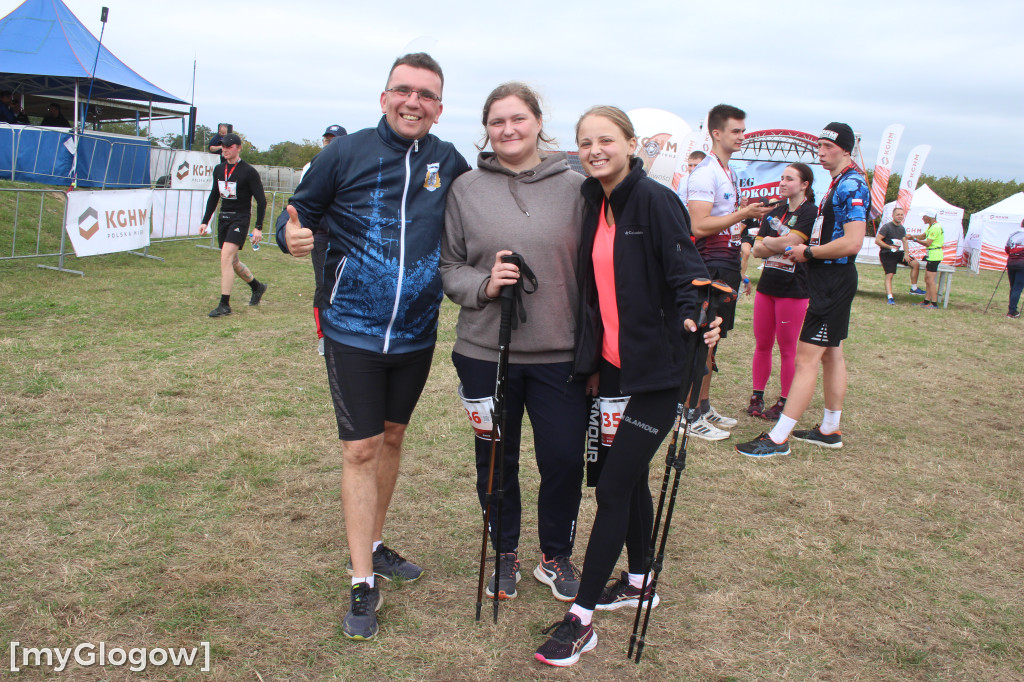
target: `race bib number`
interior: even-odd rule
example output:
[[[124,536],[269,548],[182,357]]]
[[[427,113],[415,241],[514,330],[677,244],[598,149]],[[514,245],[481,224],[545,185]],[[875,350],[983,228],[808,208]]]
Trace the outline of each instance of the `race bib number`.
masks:
[[[809,246],[816,246],[820,245],[821,234],[823,227],[823,216],[819,215],[815,220],[812,229],[809,241]]]
[[[741,237],[743,229],[743,224],[739,222],[731,226],[729,230],[730,238],[729,245],[733,247],[739,247],[741,244]]]
[[[465,396],[462,385],[458,389],[458,394],[468,417],[475,436],[490,441],[493,428],[493,420],[492,416],[494,405],[492,396],[474,399],[470,399]]]
[[[608,398],[600,397],[601,433],[601,443],[607,446],[611,445],[621,421],[622,417],[630,398],[629,396],[621,396],[623,397]]]
[[[230,181],[218,181],[219,190],[222,199],[236,199],[237,195],[236,191],[237,183]]]
[[[795,263],[779,254],[774,254],[765,260],[765,267],[775,269],[784,272],[791,273],[795,271]]]

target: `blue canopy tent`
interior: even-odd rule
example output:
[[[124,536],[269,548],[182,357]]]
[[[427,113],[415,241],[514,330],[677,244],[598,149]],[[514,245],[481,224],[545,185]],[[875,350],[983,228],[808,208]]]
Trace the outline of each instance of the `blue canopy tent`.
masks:
[[[0,175],[28,181],[58,184],[73,179],[77,165],[78,184],[82,186],[136,187],[149,185],[148,139],[79,132],[83,126],[79,126],[81,93],[88,89],[96,62],[92,94],[94,98],[184,105],[188,103],[155,86],[126,65],[98,42],[61,0],[27,0],[0,21],[0,90],[11,90],[19,94],[74,98],[74,128],[70,131],[47,128],[0,127]],[[73,144],[65,145],[68,138],[74,138]]]

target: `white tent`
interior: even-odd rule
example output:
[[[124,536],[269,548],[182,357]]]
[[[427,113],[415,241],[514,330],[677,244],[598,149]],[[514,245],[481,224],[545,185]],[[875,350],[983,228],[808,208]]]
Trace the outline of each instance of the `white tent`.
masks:
[[[1024,217],[1024,192],[1019,192],[971,216],[964,249],[970,252],[970,266],[976,273],[981,268],[1000,271],[1006,266],[1005,244],[1011,233],[1021,228]]]
[[[937,221],[944,227],[943,262],[950,265],[958,264],[958,258],[963,248],[964,239],[962,226],[964,210],[945,201],[927,185],[923,185],[915,191],[904,223],[909,237],[923,235],[927,225],[921,220],[927,211],[934,211],[938,212]],[[874,243],[874,237],[865,237],[864,245],[857,258],[858,262],[879,263],[878,248]],[[924,261],[926,253],[925,247],[915,242],[909,242],[912,257]],[[880,226],[891,221],[892,213],[898,203],[892,202],[884,206]]]

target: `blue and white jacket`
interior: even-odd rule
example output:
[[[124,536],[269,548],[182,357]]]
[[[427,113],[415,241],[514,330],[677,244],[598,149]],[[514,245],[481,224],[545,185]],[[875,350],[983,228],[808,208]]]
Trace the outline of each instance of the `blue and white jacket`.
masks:
[[[416,141],[399,136],[382,117],[377,127],[337,138],[315,157],[289,203],[296,209],[301,226],[328,230],[328,247],[324,271],[324,287],[330,291],[330,307],[320,310],[322,331],[337,343],[380,353],[407,353],[430,347],[435,342],[439,306],[443,295],[438,266],[446,196],[453,180],[471,167],[453,145],[429,134]],[[288,214],[283,211],[277,222],[277,244],[287,253],[284,232]]]

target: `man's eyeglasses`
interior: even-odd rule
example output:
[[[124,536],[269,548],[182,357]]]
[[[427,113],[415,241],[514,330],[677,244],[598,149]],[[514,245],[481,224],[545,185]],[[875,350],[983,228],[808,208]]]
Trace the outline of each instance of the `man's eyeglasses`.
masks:
[[[441,97],[429,90],[417,90],[402,86],[386,89],[386,92],[392,93],[398,97],[404,99],[408,99],[412,94],[416,94],[421,100],[429,102],[441,102]]]

